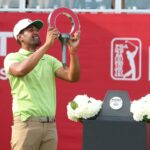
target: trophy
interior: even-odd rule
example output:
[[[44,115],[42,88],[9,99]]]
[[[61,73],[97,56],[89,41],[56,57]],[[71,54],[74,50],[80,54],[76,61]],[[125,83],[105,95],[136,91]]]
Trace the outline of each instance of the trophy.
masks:
[[[61,43],[62,47],[62,63],[65,68],[66,66],[66,48],[67,42],[71,37],[74,33],[80,29],[80,24],[77,16],[73,11],[69,9],[64,7],[59,7],[61,8],[56,9],[51,13],[49,14],[48,19],[48,26],[56,27],[56,20],[58,16],[62,14],[66,16],[67,16],[67,17],[71,22],[72,27],[69,33],[60,33],[59,39]]]

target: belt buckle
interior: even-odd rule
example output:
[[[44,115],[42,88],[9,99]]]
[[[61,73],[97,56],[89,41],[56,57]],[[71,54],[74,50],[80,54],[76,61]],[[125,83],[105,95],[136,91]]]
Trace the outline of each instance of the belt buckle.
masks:
[[[49,117],[46,117],[47,121],[47,123],[51,121],[50,120]]]
[[[42,123],[46,123],[47,121],[46,117],[44,118],[42,117],[38,120]]]
[[[41,123],[51,123],[55,121],[55,119],[54,118],[46,117],[43,118],[42,116],[39,120]]]

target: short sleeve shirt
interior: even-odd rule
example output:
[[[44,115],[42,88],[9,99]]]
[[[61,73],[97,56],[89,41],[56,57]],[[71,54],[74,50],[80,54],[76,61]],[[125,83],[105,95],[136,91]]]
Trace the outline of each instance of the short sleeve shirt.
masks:
[[[53,57],[49,55],[45,54],[40,60],[33,70],[31,71],[26,75],[21,77],[17,77],[10,74],[9,72],[9,68],[11,64],[17,62],[21,62],[27,58],[28,56],[32,54],[33,53],[23,49],[20,49],[19,52],[15,53],[11,53],[6,56],[4,62],[4,67],[10,83],[11,88],[11,92],[13,100],[13,115],[16,116],[20,116],[22,121],[28,120],[27,119],[31,116],[47,116],[54,117],[56,112],[56,95],[55,76],[55,72],[58,68],[62,67],[62,63],[60,61]]]

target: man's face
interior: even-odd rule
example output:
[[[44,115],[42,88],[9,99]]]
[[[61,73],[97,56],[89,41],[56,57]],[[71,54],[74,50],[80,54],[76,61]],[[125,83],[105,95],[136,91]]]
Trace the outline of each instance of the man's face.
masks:
[[[34,25],[31,25],[25,29],[24,30],[20,32],[19,37],[19,42],[20,40],[21,44],[24,44],[28,46],[35,47],[35,48],[39,46],[40,46],[41,42],[39,35],[38,30]]]

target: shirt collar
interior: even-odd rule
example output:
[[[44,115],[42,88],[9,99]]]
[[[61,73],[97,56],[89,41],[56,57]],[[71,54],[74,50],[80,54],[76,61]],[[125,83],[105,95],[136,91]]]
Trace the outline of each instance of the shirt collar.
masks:
[[[34,53],[32,52],[21,48],[19,51],[19,53],[23,55],[28,56]],[[40,59],[44,60],[44,56]]]
[[[21,48],[19,51],[20,54],[28,56],[34,53],[27,50]]]

